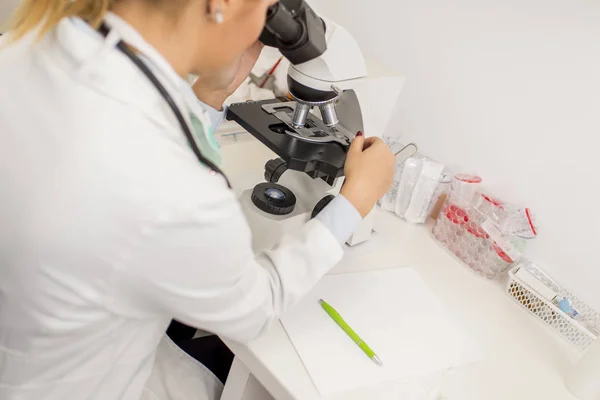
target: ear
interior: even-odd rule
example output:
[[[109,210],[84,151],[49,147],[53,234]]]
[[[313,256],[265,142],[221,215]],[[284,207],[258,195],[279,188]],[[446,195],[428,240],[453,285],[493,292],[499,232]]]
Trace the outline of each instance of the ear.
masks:
[[[207,15],[210,20],[218,24],[222,24],[227,16],[230,15],[230,0],[207,0]],[[237,0],[233,0],[234,2]]]

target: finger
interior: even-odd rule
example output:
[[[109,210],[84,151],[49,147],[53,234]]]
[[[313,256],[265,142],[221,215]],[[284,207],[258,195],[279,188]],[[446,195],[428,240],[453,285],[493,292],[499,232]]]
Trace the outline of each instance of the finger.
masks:
[[[348,151],[349,155],[350,154],[362,153],[364,146],[365,139],[363,134],[362,132],[358,132],[352,142]]]
[[[378,138],[374,137],[369,137],[371,138],[366,138],[364,142],[363,149],[364,150],[368,149],[370,147],[374,144],[376,143]]]

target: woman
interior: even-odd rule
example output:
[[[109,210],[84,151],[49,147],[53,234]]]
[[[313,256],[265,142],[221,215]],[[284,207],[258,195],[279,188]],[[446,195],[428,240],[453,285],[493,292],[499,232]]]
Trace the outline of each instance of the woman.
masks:
[[[4,37],[0,49],[0,225],[0,399],[104,399],[175,398],[217,399],[222,387],[215,377],[194,360],[187,358],[163,335],[172,319],[242,343],[253,339],[303,296],[342,258],[342,244],[391,184],[394,157],[380,140],[357,137],[349,150],[345,171],[347,179],[340,195],[314,220],[284,237],[275,249],[253,255],[249,229],[234,194],[216,168],[221,156],[212,136],[223,102],[248,75],[261,50],[257,41],[271,0],[25,0],[14,18],[10,34]],[[184,124],[138,66],[117,46],[120,42],[145,64],[181,110]],[[192,74],[201,76],[191,89],[184,78]],[[186,128],[194,133],[190,142],[184,133]]]

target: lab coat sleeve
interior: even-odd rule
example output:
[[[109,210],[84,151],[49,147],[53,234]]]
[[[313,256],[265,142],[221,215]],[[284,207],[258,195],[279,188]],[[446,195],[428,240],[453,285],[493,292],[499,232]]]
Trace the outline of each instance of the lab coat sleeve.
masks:
[[[251,245],[251,233],[239,204],[231,191],[207,187],[205,193],[213,193],[208,200],[203,201],[193,209],[180,209],[163,216],[159,222],[143,230],[147,233],[122,271],[130,285],[126,292],[137,291],[144,306],[156,309],[184,323],[235,341],[246,342],[255,338],[286,311],[295,304],[341,259],[343,252],[339,239],[318,219],[311,220],[298,230],[284,235],[274,248],[254,255]],[[335,214],[335,207],[345,208],[344,202],[330,204],[329,213]]]
[[[351,203],[342,195],[338,195],[317,216],[316,218],[322,222],[336,238],[341,245],[343,245],[357,228],[361,221],[361,215]]]

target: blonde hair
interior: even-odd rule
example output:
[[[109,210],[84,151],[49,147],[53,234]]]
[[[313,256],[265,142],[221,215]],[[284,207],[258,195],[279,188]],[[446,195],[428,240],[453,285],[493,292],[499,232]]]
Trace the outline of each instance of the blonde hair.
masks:
[[[104,18],[107,12],[112,6],[115,0],[23,0],[9,23],[12,39],[17,40],[31,32],[39,28],[39,37],[41,37],[56,26],[63,18],[72,17],[79,17],[86,21],[95,28],[99,26]]]

